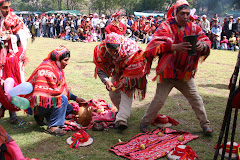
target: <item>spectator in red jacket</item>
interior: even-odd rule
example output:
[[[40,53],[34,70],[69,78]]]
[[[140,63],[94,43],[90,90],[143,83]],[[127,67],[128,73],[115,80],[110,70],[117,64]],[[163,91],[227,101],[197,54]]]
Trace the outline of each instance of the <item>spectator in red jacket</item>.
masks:
[[[105,27],[105,32],[108,34],[112,33],[113,32],[114,32],[120,35],[124,35],[126,33],[126,29],[127,29],[125,25],[121,22],[121,15],[120,17],[121,12],[120,11],[118,12],[113,14],[112,16],[114,19],[110,24]]]

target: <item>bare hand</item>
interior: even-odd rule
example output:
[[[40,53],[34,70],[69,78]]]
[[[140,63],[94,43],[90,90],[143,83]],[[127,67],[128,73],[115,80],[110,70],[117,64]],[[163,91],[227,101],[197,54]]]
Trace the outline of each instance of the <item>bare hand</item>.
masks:
[[[174,51],[182,51],[191,50],[192,44],[191,46],[190,42],[181,42],[183,43],[176,44],[172,44],[171,50]]]
[[[78,103],[87,102],[82,98],[77,97],[75,101]]]
[[[118,92],[123,88],[124,84],[123,82],[119,82],[115,87],[116,88],[116,92]]]
[[[106,89],[109,91],[112,91],[112,87],[114,86],[112,82],[110,81],[108,81],[104,84],[106,85]]]
[[[204,43],[198,42],[197,45],[197,49],[196,47],[197,52],[202,52],[203,51],[205,47]]]

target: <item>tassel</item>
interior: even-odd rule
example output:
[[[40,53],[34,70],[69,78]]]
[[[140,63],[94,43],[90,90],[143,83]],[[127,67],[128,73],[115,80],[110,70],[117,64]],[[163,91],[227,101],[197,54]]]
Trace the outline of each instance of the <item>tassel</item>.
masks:
[[[36,101],[38,107],[40,104],[40,96],[36,96]]]
[[[46,97],[46,104],[44,105],[49,106],[50,109],[51,107],[51,98],[50,97]]]
[[[56,97],[53,97],[52,100],[54,109],[55,107],[56,109],[56,105],[57,101]]]

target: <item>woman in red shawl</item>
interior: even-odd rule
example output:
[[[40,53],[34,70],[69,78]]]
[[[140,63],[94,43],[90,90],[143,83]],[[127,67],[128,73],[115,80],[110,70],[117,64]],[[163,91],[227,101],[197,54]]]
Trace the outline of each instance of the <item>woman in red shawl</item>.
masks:
[[[160,59],[156,68],[156,73],[157,75],[154,79],[158,81],[157,88],[155,96],[142,119],[140,127],[142,132],[148,132],[148,125],[152,123],[155,118],[156,118],[159,111],[163,106],[169,94],[173,87],[179,90],[188,100],[197,117],[200,122],[200,125],[206,135],[210,134],[214,131],[210,127],[210,123],[207,117],[206,111],[201,97],[198,92],[193,78],[196,72],[199,59],[202,58],[203,60],[207,58],[210,52],[211,44],[210,40],[204,33],[200,27],[193,23],[189,21],[190,13],[190,8],[188,2],[185,0],[178,0],[174,6],[168,11],[168,18],[166,22],[162,22],[160,27],[156,31],[153,36],[152,40],[147,47],[145,52],[147,59],[150,65],[155,57],[157,57]],[[187,51],[191,50],[192,45],[188,42],[184,42],[183,39],[184,36],[189,36],[192,35],[196,35],[198,36],[196,44],[196,55],[190,55]]]
[[[93,60],[96,66],[95,75],[96,78],[97,73],[99,77],[106,86],[106,88],[109,92],[109,95],[113,103],[119,110],[115,120],[117,129],[123,130],[127,128],[127,120],[130,116],[132,101],[133,97],[139,96],[140,100],[144,99],[146,90],[146,77],[145,68],[146,64],[143,56],[143,52],[141,48],[137,45],[135,41],[115,33],[112,33],[107,35],[106,39],[96,46],[94,52],[94,58]],[[111,81],[108,77],[112,77]]]
[[[67,133],[58,127],[64,126],[64,122],[66,114],[72,113],[73,109],[71,104],[68,104],[68,99],[73,100],[79,103],[85,101],[85,100],[76,96],[69,92],[67,86],[63,70],[69,62],[70,56],[70,52],[67,48],[63,46],[56,47],[56,49],[49,53],[48,57],[38,66],[27,81],[33,85],[33,92],[25,97],[30,100],[30,105],[34,110],[35,119],[39,125],[44,125],[43,118],[45,118],[48,122],[48,127],[47,132],[54,135],[61,136]]]
[[[112,22],[105,27],[105,31],[108,35],[109,34],[113,32],[116,33],[120,35],[124,35],[125,34],[127,29],[125,25],[125,23],[124,25],[121,21],[121,15],[120,17],[121,12],[116,12],[118,13],[115,13],[111,16],[115,19]]]

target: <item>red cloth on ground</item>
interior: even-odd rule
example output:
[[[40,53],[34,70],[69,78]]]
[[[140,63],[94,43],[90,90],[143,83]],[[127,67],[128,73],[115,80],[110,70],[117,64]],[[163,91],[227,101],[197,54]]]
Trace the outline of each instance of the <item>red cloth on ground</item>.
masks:
[[[108,103],[104,102],[106,101],[102,99],[92,99],[87,102],[89,102],[88,107],[92,107],[92,120],[90,124],[86,127],[79,127],[79,126],[74,120],[75,115],[71,114],[66,116],[66,119],[68,119],[68,121],[65,121],[65,124],[64,129],[66,130],[70,130],[77,131],[83,129],[91,129],[95,123],[103,122],[104,127],[107,128],[115,121],[116,111],[113,106],[112,106]],[[101,110],[101,112],[98,111]]]
[[[191,133],[181,131],[177,131],[167,128],[158,128],[146,133],[140,133],[126,142],[122,142],[118,143],[111,147],[110,151],[114,152],[116,155],[124,157],[128,159],[156,159],[162,157],[166,155],[174,148],[178,145],[181,144],[185,144],[190,141],[194,139],[198,138],[198,136],[190,134]],[[179,135],[183,135],[184,139],[181,143],[178,139]],[[145,149],[141,151],[140,147],[141,143],[145,145]],[[157,135],[160,132],[164,133],[161,137]]]

